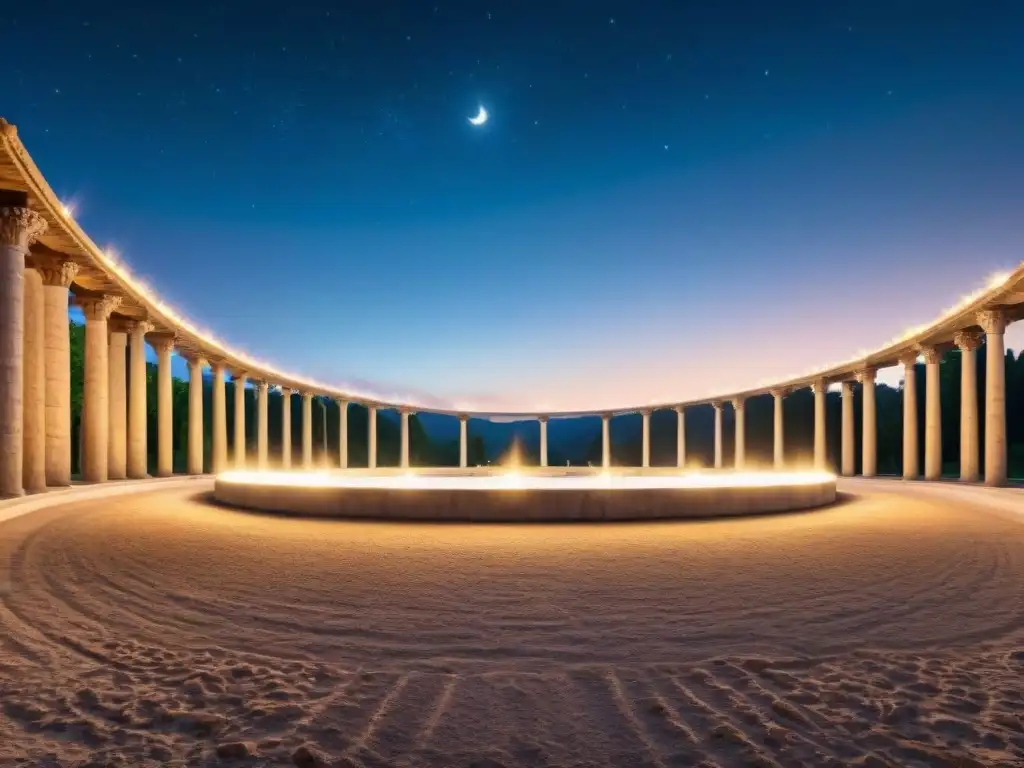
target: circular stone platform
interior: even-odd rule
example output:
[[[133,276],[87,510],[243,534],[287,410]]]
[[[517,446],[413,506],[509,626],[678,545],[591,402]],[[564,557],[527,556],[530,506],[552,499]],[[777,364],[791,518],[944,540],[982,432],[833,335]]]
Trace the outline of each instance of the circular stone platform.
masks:
[[[661,470],[604,473],[584,470],[532,470],[521,472],[441,469],[412,472],[351,470],[319,473],[279,472],[229,472],[216,477],[214,496],[220,503],[269,512],[323,517],[489,522],[605,520],[609,521],[740,516],[807,509],[833,503],[836,493],[836,477],[827,473],[733,472],[684,473]]]

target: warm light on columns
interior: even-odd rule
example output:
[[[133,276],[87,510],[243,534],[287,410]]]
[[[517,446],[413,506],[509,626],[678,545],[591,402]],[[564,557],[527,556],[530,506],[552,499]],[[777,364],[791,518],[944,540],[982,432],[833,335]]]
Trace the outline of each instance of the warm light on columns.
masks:
[[[130,353],[127,454],[127,473],[129,478],[140,479],[148,477],[148,444],[146,342],[145,335],[153,329],[153,324],[141,320],[132,322],[129,339]]]
[[[348,409],[349,403],[345,400],[338,400],[339,412],[339,465],[341,469],[347,469],[349,460],[348,455]]]
[[[771,391],[773,398],[774,405],[773,412],[773,465],[776,470],[781,470],[784,466],[785,461],[784,456],[784,400],[786,393],[784,390],[776,389]]]
[[[233,372],[232,376],[234,387],[234,437],[233,441],[234,461],[234,466],[239,469],[245,468],[247,459],[246,454],[246,425],[245,394],[247,378],[245,373]]]
[[[266,471],[268,464],[268,421],[269,399],[269,382],[260,379],[257,383],[257,470]]]
[[[1005,348],[1004,335],[1006,324],[1005,314],[999,310],[988,310],[978,314],[978,324],[985,330],[986,362],[985,452],[984,456],[985,474],[985,484],[993,486],[1006,485],[1007,473],[1005,379]]]
[[[544,467],[548,466],[548,416],[542,416],[538,418],[540,430],[540,456],[539,458],[540,466]]]
[[[367,407],[368,413],[368,468],[376,468],[377,464],[377,407],[372,405]]]
[[[712,402],[712,406],[714,410],[714,468],[721,469],[723,465],[723,445],[722,440],[723,436],[722,419],[722,410],[723,404],[720,402]]]
[[[197,356],[187,358],[189,374],[189,402],[188,425],[187,454],[187,473],[194,475],[202,474],[204,469],[204,428],[203,405],[203,368],[206,360]]]
[[[862,389],[862,476],[871,478],[877,474],[877,419],[875,378],[876,372],[874,368],[866,368],[856,373],[857,379]]]
[[[851,478],[855,473],[855,428],[854,405],[854,393],[851,381],[842,381],[841,386],[841,406],[842,410],[841,423],[841,475]]]
[[[825,471],[827,464],[827,429],[826,416],[827,381],[820,379],[813,383],[811,387],[814,398],[814,468],[818,471]]]
[[[212,415],[212,447],[211,468],[214,474],[228,470],[227,445],[227,411],[225,386],[226,370],[223,363],[217,362],[213,366]]]
[[[602,417],[602,467],[607,470],[611,467],[611,451],[610,426],[611,416],[605,413]]]
[[[46,490],[46,376],[44,339],[45,329],[44,306],[44,290],[42,276],[36,269],[26,268],[24,272],[23,401],[23,488],[29,492]]]
[[[737,398],[732,401],[734,410],[735,426],[734,463],[736,470],[743,470],[745,463],[745,401],[741,398]]]
[[[80,301],[86,320],[85,362],[82,423],[83,435],[82,477],[87,482],[104,482],[108,479],[109,437],[109,402],[108,321],[112,312],[120,303],[120,298],[113,296],[89,297]]]
[[[464,468],[468,466],[468,420],[466,416],[460,414],[459,418],[460,426],[460,467]]]
[[[685,410],[682,406],[678,406],[674,409],[677,415],[677,460],[676,464],[679,469],[685,467],[686,455],[685,420]]]
[[[977,482],[980,478],[977,373],[977,350],[981,344],[982,335],[975,331],[960,331],[955,334],[954,341],[961,353],[960,463],[960,479],[966,482]]]
[[[900,357],[900,362],[904,369],[903,426],[903,479],[915,479],[919,476],[918,445],[917,399],[915,370],[918,354],[916,351]]]
[[[108,407],[109,411],[108,434],[108,480],[120,480],[127,478],[127,441],[128,435],[127,412],[127,347],[128,339],[125,323],[119,321],[110,330],[108,356]]]
[[[651,411],[645,410],[641,412],[642,420],[642,467],[646,468],[650,467],[650,437]]]
[[[928,480],[937,480],[942,476],[941,408],[940,381],[940,367],[942,355],[938,349],[931,347],[921,348],[926,366],[925,418],[925,466],[924,477]]]
[[[281,395],[282,436],[281,443],[281,466],[285,469],[290,469],[292,456],[292,439],[291,406],[292,390],[282,387],[280,391]]]
[[[68,486],[71,482],[71,439],[70,342],[68,308],[69,288],[80,268],[73,261],[49,260],[41,269],[44,285],[45,344],[46,458],[46,483],[48,487]]]
[[[0,209],[0,329],[0,398],[0,497],[14,497],[23,495],[23,462],[24,309],[24,279],[25,259],[31,243],[46,230],[46,223],[42,216],[24,207],[11,206]]]
[[[410,447],[409,424],[410,412],[404,409],[400,411],[400,467],[408,469],[410,465]]]
[[[313,463],[312,438],[312,402],[313,394],[310,392],[302,392],[302,462],[304,470],[311,470]]]
[[[173,399],[171,361],[173,341],[165,336],[154,339],[151,343],[157,355],[157,440],[158,444],[157,459],[157,477],[170,477],[173,473]]]

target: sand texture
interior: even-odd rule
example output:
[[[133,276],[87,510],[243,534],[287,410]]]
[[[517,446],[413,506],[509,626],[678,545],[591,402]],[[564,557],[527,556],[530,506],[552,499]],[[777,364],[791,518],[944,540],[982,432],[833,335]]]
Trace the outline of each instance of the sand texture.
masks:
[[[891,490],[866,489],[829,510],[757,519],[605,525],[443,525],[301,520],[249,514],[211,506],[191,488],[72,503],[0,524],[0,766],[117,765],[259,766],[264,765],[473,768],[749,766],[1023,766],[1024,750],[1024,524],[964,502],[893,485]]]

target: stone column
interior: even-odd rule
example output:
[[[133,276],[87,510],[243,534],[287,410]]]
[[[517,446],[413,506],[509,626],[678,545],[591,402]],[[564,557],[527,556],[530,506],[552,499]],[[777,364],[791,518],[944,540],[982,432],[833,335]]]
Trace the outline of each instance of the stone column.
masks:
[[[904,369],[903,428],[903,479],[917,479],[919,474],[916,378],[915,371],[918,354],[915,350],[902,356],[899,360]]]
[[[71,482],[71,415],[70,392],[70,348],[68,308],[69,288],[78,273],[78,264],[53,258],[38,266],[43,280],[45,368],[46,483],[48,487],[68,486]]]
[[[312,401],[313,395],[309,392],[302,392],[302,465],[304,470],[308,471],[312,469],[313,464],[312,441]]]
[[[737,398],[732,401],[734,409],[735,425],[735,441],[734,468],[741,471],[745,466],[745,399]]]
[[[602,465],[605,470],[610,469],[611,465],[611,449],[610,428],[611,414],[602,414]]]
[[[644,469],[650,467],[650,433],[651,411],[647,410],[641,412],[642,420],[642,460],[641,464]]]
[[[147,366],[145,352],[146,342],[145,335],[153,329],[153,324],[139,320],[129,323],[130,367],[129,380],[127,452],[127,474],[129,478],[140,479],[148,477],[148,436],[147,413]]]
[[[214,362],[213,367],[212,410],[212,454],[211,469],[215,475],[228,469],[227,446],[227,431],[225,377],[226,371],[223,362]]]
[[[45,221],[38,213],[21,206],[0,207],[0,498],[19,496],[24,493],[23,483],[24,461],[24,419],[23,406],[24,368],[24,283],[25,260],[30,244],[47,229]]]
[[[33,268],[26,268],[24,272],[23,403],[23,484],[26,491],[32,492],[44,490],[46,486],[46,463],[45,336],[43,282],[40,272]]]
[[[851,477],[855,475],[855,428],[854,405],[854,393],[851,381],[842,381],[841,388],[842,418],[841,423],[841,475]]]
[[[977,358],[976,351],[980,346],[982,336],[977,331],[958,331],[953,338],[961,353],[961,387],[960,470],[961,480],[965,482],[976,482],[980,479],[977,374]]]
[[[786,395],[786,391],[779,389],[771,390],[774,402],[773,443],[773,464],[775,470],[782,470],[785,464],[784,447],[784,399]]]
[[[234,412],[235,410],[233,447],[234,453],[234,463],[237,469],[244,469],[247,463],[246,450],[246,426],[245,393],[247,378],[246,372],[233,372],[232,376],[234,385]]]
[[[984,466],[985,485],[1001,486],[1006,484],[1007,476],[1006,414],[1005,393],[1005,357],[1004,334],[1006,323],[1005,314],[1000,310],[987,310],[979,313],[977,321],[986,333],[986,414]]]
[[[940,368],[942,353],[934,347],[921,348],[926,364],[925,445],[925,466],[924,477],[928,480],[937,480],[941,478],[942,470],[941,394],[940,389]]]
[[[404,469],[408,469],[410,465],[409,425],[410,411],[403,409],[400,411],[401,433],[400,458],[400,466]]]
[[[189,377],[189,404],[188,427],[187,462],[188,474],[195,475],[202,474],[204,469],[204,428],[203,405],[203,368],[206,361],[201,357],[191,355],[188,359]]]
[[[173,393],[171,363],[171,354],[173,347],[173,337],[159,336],[151,338],[151,344],[157,355],[157,477],[168,477],[173,475]]]
[[[468,417],[464,415],[459,415],[460,427],[460,467],[464,468],[468,466]]]
[[[714,410],[714,468],[721,469],[723,465],[723,445],[722,408],[723,404],[720,401],[711,403]]]
[[[877,473],[877,419],[875,378],[876,372],[874,368],[866,368],[857,372],[857,379],[862,388],[862,477],[874,477]]]
[[[539,459],[541,467],[548,467],[548,435],[547,431],[548,423],[548,416],[540,416],[538,418],[540,429],[540,455]]]
[[[108,319],[120,302],[120,297],[103,295],[79,300],[86,319],[85,341],[82,434],[82,448],[83,452],[82,469],[83,480],[94,483],[105,482],[108,478],[109,438],[109,400]]]
[[[291,402],[292,392],[290,389],[281,387],[282,405],[282,431],[281,466],[285,469],[290,469],[292,456],[292,445]]]
[[[108,441],[108,478],[113,481],[127,478],[127,441],[128,437],[127,410],[127,350],[129,325],[124,322],[110,321],[108,357],[108,396],[109,404]]]
[[[675,409],[677,416],[677,467],[682,469],[685,465],[686,455],[685,420],[685,409],[681,406],[677,406]]]
[[[373,469],[377,467],[377,408],[373,405],[368,405],[368,468]]]
[[[817,380],[811,386],[814,397],[814,468],[818,471],[827,471],[827,417],[826,413],[827,395],[827,383],[823,380]]]
[[[269,383],[262,380],[257,382],[258,387],[257,408],[257,470],[266,471],[268,467],[268,419],[269,397]]]
[[[344,400],[339,400],[339,465],[341,469],[348,469],[348,401]]]

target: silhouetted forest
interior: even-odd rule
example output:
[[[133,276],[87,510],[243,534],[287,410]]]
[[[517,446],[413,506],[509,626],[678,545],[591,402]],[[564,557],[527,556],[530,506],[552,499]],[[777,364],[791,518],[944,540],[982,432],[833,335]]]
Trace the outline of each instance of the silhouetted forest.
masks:
[[[944,474],[959,474],[960,408],[960,352],[953,349],[941,364],[942,434]],[[878,470],[881,475],[902,473],[902,389],[879,384],[877,388],[878,438]],[[1024,356],[1006,352],[1006,398],[1010,476],[1024,477]],[[788,462],[810,464],[813,451],[813,398],[809,388],[792,393],[785,401],[785,443]],[[767,394],[746,401],[746,453],[748,465],[771,465],[773,448],[773,398]],[[339,405],[328,398],[313,398],[313,458],[318,465],[338,466]],[[416,466],[458,466],[459,440],[431,439],[416,415],[410,417],[410,462]],[[686,409],[687,465],[713,466],[713,408],[707,404]],[[638,466],[641,462],[641,418],[637,413],[615,417],[611,424],[613,464]],[[79,428],[83,394],[84,326],[71,322],[71,350],[73,467],[78,468]],[[651,465],[672,467],[676,462],[676,414],[672,411],[657,411],[651,418]],[[189,382],[173,379],[174,471],[185,472]],[[592,417],[593,437],[587,450],[574,455],[559,445],[557,419],[549,423],[550,464],[601,464],[600,420]],[[397,413],[382,411],[378,414],[378,466],[399,465],[400,429]],[[355,467],[367,465],[368,409],[350,404],[348,417],[349,465]],[[827,395],[828,460],[837,468],[841,449],[841,402],[838,390]],[[147,364],[147,396],[149,459],[152,472],[156,463],[156,365]],[[272,466],[281,460],[281,394],[271,391],[269,405],[269,451]],[[205,460],[208,470],[212,452],[212,378],[204,379]],[[256,457],[256,389],[246,389],[247,452]],[[723,453],[725,466],[731,466],[734,454],[734,416],[730,406],[723,407]],[[920,464],[923,468],[925,391],[924,364],[917,365]],[[301,397],[292,397],[293,467],[301,460]],[[977,352],[981,442],[984,446],[985,347]],[[468,459],[472,466],[498,457],[487,456],[483,438],[474,434],[471,420]],[[234,416],[234,382],[226,383],[228,445],[233,456]],[[861,448],[861,388],[855,384],[856,466],[860,472]],[[528,463],[537,463],[538,447],[529,440],[522,449]]]

